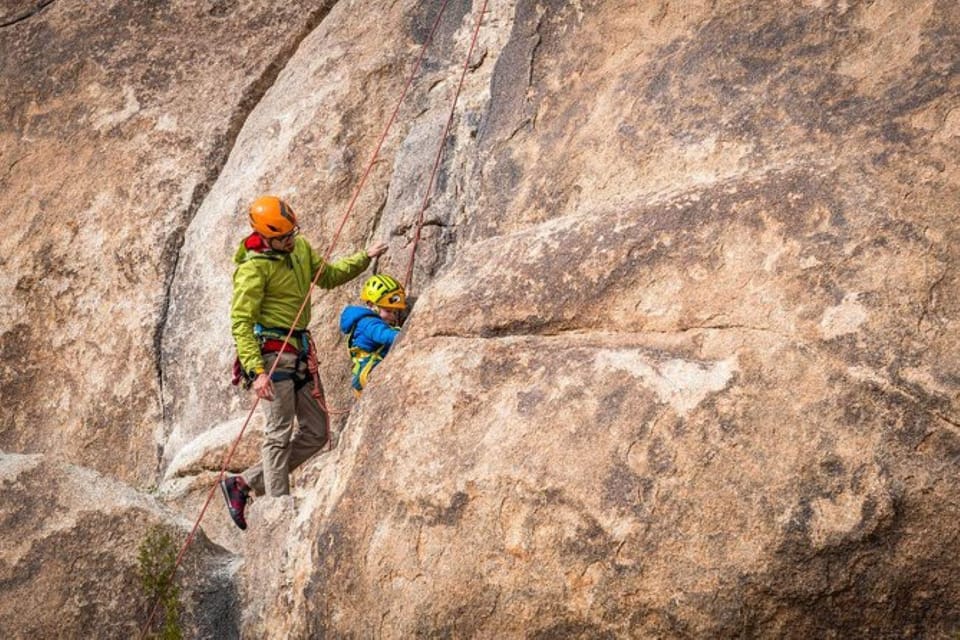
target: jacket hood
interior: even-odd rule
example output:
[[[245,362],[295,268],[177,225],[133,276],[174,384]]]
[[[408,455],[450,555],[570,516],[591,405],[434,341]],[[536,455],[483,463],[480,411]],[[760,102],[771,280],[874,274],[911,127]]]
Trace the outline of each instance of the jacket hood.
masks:
[[[241,242],[234,255],[233,259],[236,264],[240,264],[255,256],[266,257],[272,259],[277,259],[284,253],[271,250],[259,234],[252,233]]]
[[[340,331],[345,334],[350,332],[361,318],[368,316],[378,317],[377,313],[365,307],[352,305],[347,307],[341,312],[340,323]]]

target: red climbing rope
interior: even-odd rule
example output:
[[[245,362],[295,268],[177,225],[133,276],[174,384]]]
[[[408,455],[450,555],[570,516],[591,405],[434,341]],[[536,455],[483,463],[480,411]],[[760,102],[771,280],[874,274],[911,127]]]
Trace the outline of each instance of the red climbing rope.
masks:
[[[440,164],[448,133],[453,121],[457,104],[464,82],[478,37],[480,27],[486,10],[487,0],[484,0],[478,15],[471,42],[463,67],[459,82],[451,106],[449,115],[441,136],[432,170],[418,217],[414,239],[411,248],[409,263],[403,283],[405,290],[409,293],[416,252],[421,235],[421,231],[424,223],[425,212],[428,207],[433,186]]]
[[[411,85],[421,66],[426,53],[440,24],[441,19],[449,0],[443,0],[430,32],[422,47],[413,69],[409,75],[394,110],[387,123],[364,172],[354,192],[347,209],[324,256],[324,261],[311,283],[288,333],[284,339],[284,345],[288,344],[293,332],[303,313],[320,278],[346,223],[354,208],[360,193],[376,161],[389,132],[393,125],[402,103]],[[187,550],[192,543],[215,493],[261,399],[257,395],[240,430],[223,460],[216,480],[211,486],[197,518],[192,528],[177,555],[169,577],[171,582],[182,562]],[[154,604],[139,637],[144,639],[160,606],[159,597]],[[272,377],[280,358],[275,361],[268,374]],[[328,407],[321,402],[321,407],[328,415],[332,413]],[[328,419],[327,423],[328,439],[330,432]]]

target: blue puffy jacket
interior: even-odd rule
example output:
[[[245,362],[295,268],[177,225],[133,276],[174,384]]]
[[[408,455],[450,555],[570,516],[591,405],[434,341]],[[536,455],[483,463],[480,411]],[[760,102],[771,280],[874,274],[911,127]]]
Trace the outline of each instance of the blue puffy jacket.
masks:
[[[343,311],[340,318],[340,329],[342,333],[350,335],[348,346],[353,364],[353,388],[360,392],[366,383],[369,373],[388,352],[399,333],[399,329],[391,326],[381,319],[377,313],[369,308],[358,306],[348,306]]]

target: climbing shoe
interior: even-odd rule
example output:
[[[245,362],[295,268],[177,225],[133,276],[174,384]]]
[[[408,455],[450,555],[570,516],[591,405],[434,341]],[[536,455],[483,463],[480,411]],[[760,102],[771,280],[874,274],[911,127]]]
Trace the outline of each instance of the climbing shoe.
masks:
[[[230,515],[235,524],[242,530],[245,530],[247,526],[245,521],[244,510],[248,499],[249,487],[241,476],[233,476],[221,479],[219,483],[223,495]]]

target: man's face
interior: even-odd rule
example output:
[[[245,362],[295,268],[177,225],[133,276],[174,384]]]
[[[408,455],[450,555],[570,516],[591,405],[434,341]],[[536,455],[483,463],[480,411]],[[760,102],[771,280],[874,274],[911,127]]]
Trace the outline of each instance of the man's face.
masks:
[[[290,252],[294,249],[295,238],[300,229],[295,228],[287,234],[267,239],[268,245],[272,250],[286,252]]]

